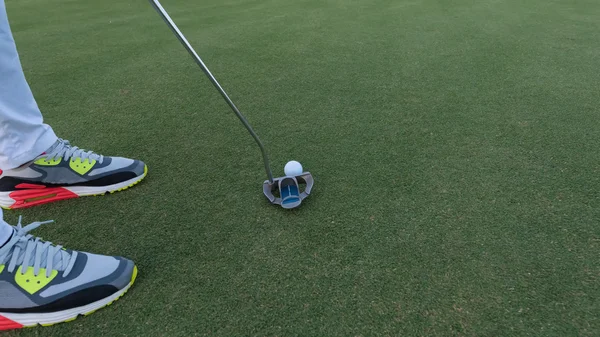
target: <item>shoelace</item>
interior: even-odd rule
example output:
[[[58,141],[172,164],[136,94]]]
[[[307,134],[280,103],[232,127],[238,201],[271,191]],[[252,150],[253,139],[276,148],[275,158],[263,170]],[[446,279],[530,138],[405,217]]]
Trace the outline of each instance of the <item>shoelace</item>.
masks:
[[[45,158],[55,160],[61,158],[68,160],[71,158],[81,158],[82,162],[89,158],[89,161],[96,160],[101,164],[105,156],[97,154],[92,151],[87,151],[76,146],[72,146],[68,140],[60,139],[59,138],[58,143],[54,149],[49,153],[45,155]]]
[[[41,268],[45,268],[47,278],[49,278],[53,270],[64,271],[63,276],[66,277],[72,269],[77,257],[77,252],[67,253],[61,245],[54,245],[50,242],[46,242],[41,239],[28,233],[44,224],[52,223],[53,220],[41,222],[34,222],[22,228],[21,218],[20,216],[17,226],[14,226],[15,231],[12,238],[3,246],[0,252],[5,250],[5,253],[0,254],[0,264],[4,264],[8,261],[7,271],[12,273],[19,264],[21,274],[25,274],[32,265],[34,276],[38,276]]]

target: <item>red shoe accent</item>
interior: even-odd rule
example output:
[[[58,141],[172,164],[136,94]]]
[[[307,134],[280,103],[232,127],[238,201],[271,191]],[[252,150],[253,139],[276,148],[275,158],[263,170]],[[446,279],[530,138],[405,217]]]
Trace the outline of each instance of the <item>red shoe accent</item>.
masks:
[[[77,198],[78,195],[62,187],[48,188],[41,188],[37,186],[33,188],[11,192],[8,196],[16,201],[10,208],[14,209],[18,208],[22,208],[39,205],[52,202],[66,199]]]
[[[47,187],[44,185],[34,184],[22,183],[17,185],[16,184],[15,188],[20,189],[42,189]]]
[[[5,330],[9,330],[22,328],[24,326],[7,318],[0,315],[0,331]]]

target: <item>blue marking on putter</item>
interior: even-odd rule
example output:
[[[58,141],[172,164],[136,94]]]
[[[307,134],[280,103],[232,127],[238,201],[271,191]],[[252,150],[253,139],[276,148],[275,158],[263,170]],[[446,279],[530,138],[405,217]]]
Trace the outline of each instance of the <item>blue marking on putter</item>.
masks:
[[[299,197],[299,195],[298,188],[295,186],[291,186],[291,185],[283,188],[283,189],[281,192],[282,199],[285,199],[291,196],[298,197]]]
[[[314,180],[310,172],[305,172],[297,176],[287,176],[274,179],[272,184],[268,180],[264,182],[263,187],[264,194],[265,194],[271,203],[279,205],[286,209],[290,209],[298,207],[302,202],[311,192],[314,182]],[[300,189],[300,184],[305,184],[304,192]],[[276,197],[273,192],[278,192],[279,197]]]
[[[284,208],[294,208],[299,206],[302,201],[300,197],[298,183],[295,177],[285,177],[280,180],[279,185],[280,192],[281,198],[281,206]]]
[[[299,190],[297,186],[287,185],[289,186],[282,187],[281,195],[282,199],[282,204],[289,204],[296,203],[300,201],[300,195]]]

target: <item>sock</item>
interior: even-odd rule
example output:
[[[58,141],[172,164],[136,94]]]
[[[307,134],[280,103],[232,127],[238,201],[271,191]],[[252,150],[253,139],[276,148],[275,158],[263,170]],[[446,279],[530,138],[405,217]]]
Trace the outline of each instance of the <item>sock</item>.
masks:
[[[0,210],[0,248],[7,242],[9,241],[13,233],[14,232],[13,227],[6,223],[3,219],[3,215],[1,209]]]

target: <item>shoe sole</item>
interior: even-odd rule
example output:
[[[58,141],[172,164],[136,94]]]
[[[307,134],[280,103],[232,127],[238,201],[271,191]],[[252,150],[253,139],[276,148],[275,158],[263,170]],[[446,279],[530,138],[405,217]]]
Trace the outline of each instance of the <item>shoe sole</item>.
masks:
[[[147,175],[148,168],[145,165],[143,175],[136,177],[124,182],[112,185],[96,187],[80,186],[61,187],[47,188],[42,185],[29,185],[27,189],[5,192],[0,192],[0,207],[7,209],[14,209],[25,208],[63,200],[87,196],[98,196],[125,190],[141,182]]]
[[[50,326],[61,323],[70,322],[81,316],[87,316],[102,308],[107,307],[122,297],[129,290],[136,280],[137,274],[137,267],[134,267],[132,278],[130,282],[125,288],[114,294],[106,298],[84,306],[63,311],[48,313],[21,314],[5,313],[0,312],[0,331],[41,326]]]

